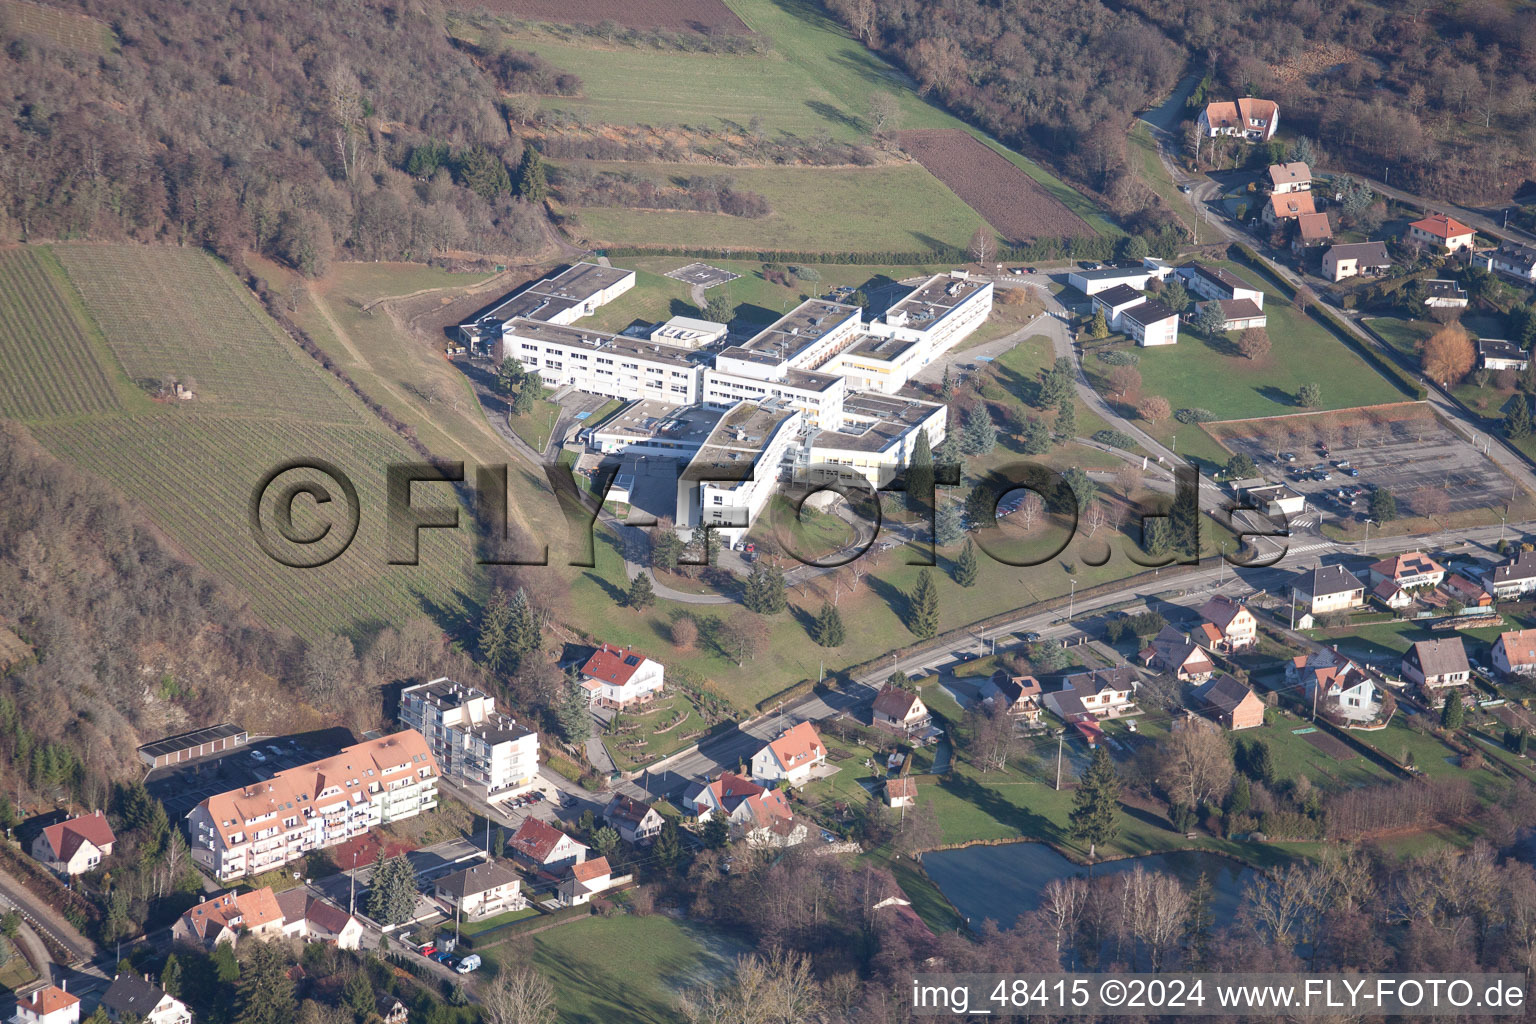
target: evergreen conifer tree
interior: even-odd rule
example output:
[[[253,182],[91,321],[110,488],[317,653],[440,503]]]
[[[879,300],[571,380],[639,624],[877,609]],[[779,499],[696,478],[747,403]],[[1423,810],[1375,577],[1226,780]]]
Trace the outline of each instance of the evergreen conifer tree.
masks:
[[[910,631],[921,639],[929,639],[937,634],[939,622],[939,601],[937,589],[929,569],[923,568],[919,572],[916,584],[908,599],[908,611],[907,624]]]
[[[953,579],[961,586],[968,588],[975,586],[979,572],[979,565],[972,541],[968,538],[954,565]]]

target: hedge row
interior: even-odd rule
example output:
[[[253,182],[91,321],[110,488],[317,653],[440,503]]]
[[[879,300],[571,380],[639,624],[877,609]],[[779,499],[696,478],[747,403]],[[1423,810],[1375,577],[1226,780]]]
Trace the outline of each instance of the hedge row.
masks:
[[[1426,399],[1427,391],[1421,384],[1394,362],[1384,357],[1374,348],[1363,343],[1348,326],[1314,302],[1307,311],[1310,316],[1321,323],[1349,348],[1406,394],[1419,401]],[[1242,243],[1232,243],[1242,255],[1245,262],[1266,277],[1289,298],[1294,299],[1295,289],[1286,280],[1271,270],[1267,262],[1248,246]]]
[[[782,702],[788,702],[811,694],[821,689],[830,689],[834,681],[830,678],[824,683],[819,683],[815,680],[804,680],[766,698],[755,705],[755,710],[760,713],[765,712],[775,707]]]
[[[768,263],[813,263],[847,265],[906,265],[963,264],[973,262],[971,254],[963,247],[938,247],[926,250],[846,252],[831,252],[780,250],[741,250],[718,247],[671,247],[621,246],[602,250],[601,254],[611,258],[658,256],[673,256],[696,259],[723,259],[752,260]],[[1114,253],[1114,241],[1108,238],[1071,236],[1066,238],[1043,238],[1024,246],[1000,246],[992,258],[994,262],[1036,262],[1061,259],[1109,259]]]

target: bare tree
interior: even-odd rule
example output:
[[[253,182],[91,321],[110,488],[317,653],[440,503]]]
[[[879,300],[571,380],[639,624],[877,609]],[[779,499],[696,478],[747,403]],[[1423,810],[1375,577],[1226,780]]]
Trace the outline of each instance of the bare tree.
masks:
[[[1140,937],[1148,950],[1154,972],[1160,972],[1163,968],[1167,954],[1183,931],[1188,917],[1190,900],[1187,892],[1177,878],[1157,872],[1153,878],[1147,900]]]
[[[1080,876],[1053,879],[1042,890],[1041,908],[1054,931],[1057,952],[1061,951],[1064,945],[1074,945],[1073,941],[1086,895],[1086,881]]]
[[[1159,779],[1173,799],[1192,806],[1224,797],[1231,784],[1234,769],[1231,748],[1219,727],[1204,719],[1192,716],[1175,722],[1169,737],[1160,747]]]
[[[777,950],[764,957],[751,954],[739,956],[733,984],[719,991],[709,984],[684,994],[682,1000],[683,1016],[692,1024],[809,1024],[821,1019],[821,992],[810,967],[810,959],[804,955]]]
[[[879,139],[889,130],[895,130],[899,121],[900,111],[899,101],[892,93],[879,89],[870,95],[868,107],[868,120],[871,134]]]
[[[1006,709],[998,705],[990,709],[978,703],[971,708],[966,715],[970,740],[968,751],[973,762],[981,771],[999,771],[1004,767],[1013,749],[1016,733],[1014,721]]]
[[[1044,508],[1043,500],[1037,493],[1030,491],[1025,497],[1016,514],[1022,524],[1023,529],[1026,533],[1032,530],[1043,514]]]
[[[1295,308],[1302,313],[1306,313],[1317,301],[1316,296],[1310,287],[1303,285],[1296,289],[1292,301]]]
[[[974,261],[979,264],[985,264],[991,259],[996,250],[996,239],[988,225],[982,224],[974,232],[969,243],[969,253]]]
[[[1095,498],[1089,504],[1084,516],[1084,520],[1089,526],[1089,538],[1092,538],[1099,528],[1105,525],[1109,516],[1105,502]]]
[[[1308,919],[1314,907],[1314,879],[1308,871],[1293,864],[1281,871],[1258,876],[1246,891],[1244,911],[1269,934],[1278,947],[1289,948],[1300,932],[1308,930]]]
[[[1271,341],[1265,327],[1252,327],[1239,332],[1236,343],[1238,350],[1246,357],[1251,360],[1256,360],[1264,357],[1271,349]]]
[[[361,84],[350,68],[338,61],[326,77],[328,105],[334,147],[345,177],[351,182],[357,172],[361,148],[368,135],[364,129],[365,111]]]
[[[491,981],[480,988],[481,1013],[486,1024],[553,1024],[556,1018],[556,1008],[553,985],[540,974],[527,966],[509,966],[499,971]]]

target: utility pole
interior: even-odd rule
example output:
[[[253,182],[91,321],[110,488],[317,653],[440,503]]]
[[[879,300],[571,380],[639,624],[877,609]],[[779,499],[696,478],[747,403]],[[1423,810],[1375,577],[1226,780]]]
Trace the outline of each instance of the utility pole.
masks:
[[[1071,588],[1069,594],[1069,605],[1068,624],[1072,621],[1075,604],[1075,578],[1071,580]]]
[[[349,915],[355,916],[355,874],[356,868],[357,850],[354,849],[352,860],[352,869],[349,875]]]
[[[1058,733],[1058,755],[1055,786],[1056,791],[1060,791],[1062,768],[1062,751],[1064,739],[1064,730]]]

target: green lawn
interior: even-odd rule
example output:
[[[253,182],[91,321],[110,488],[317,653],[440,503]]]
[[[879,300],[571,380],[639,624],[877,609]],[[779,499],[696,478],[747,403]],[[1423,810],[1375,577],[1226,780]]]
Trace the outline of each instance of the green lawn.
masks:
[[[980,219],[965,203],[915,163],[859,168],[762,167],[713,167],[696,164],[652,164],[581,162],[581,167],[639,173],[662,181],[705,173],[728,175],[739,189],[761,193],[773,212],[756,219],[713,213],[592,207],[575,207],[576,222],[567,224],[568,232],[597,246],[621,245],[683,247],[720,246],[742,249],[776,249],[827,252],[864,251],[923,251],[937,246],[964,246]]]
[[[1151,134],[1149,126],[1138,119],[1133,125],[1129,137],[1132,166],[1137,169],[1141,178],[1164,202],[1168,210],[1185,223],[1189,214],[1189,203],[1179,191],[1160,157],[1157,145]]]
[[[508,912],[479,920],[461,922],[459,930],[463,935],[476,935],[521,920],[531,917],[539,916],[540,911],[532,907],[521,910]]]
[[[1387,729],[1373,732],[1354,732],[1355,736],[1393,759],[1410,764],[1431,778],[1440,778],[1468,774],[1454,763],[1455,753],[1436,737],[1427,733],[1418,733],[1407,727],[1405,715],[1401,712],[1394,716]],[[1488,776],[1487,769],[1476,772],[1477,776]]]
[[[1369,319],[1368,326],[1383,338],[1392,348],[1408,357],[1411,363],[1416,363],[1419,356],[1419,346],[1440,326],[1431,322],[1407,320],[1395,317],[1374,317]]]
[[[520,415],[508,415],[508,422],[512,429],[527,443],[538,452],[542,453],[558,420],[559,406],[552,402],[539,398],[530,412]]]
[[[1303,383],[1320,384],[1323,409],[1337,409],[1403,400],[1403,394],[1330,333],[1290,305],[1273,286],[1250,269],[1219,260],[1215,263],[1264,288],[1271,353],[1255,362],[1230,349],[1181,330],[1178,345],[1138,350],[1143,395],[1161,395],[1175,408],[1196,407],[1212,410],[1221,419],[1250,418],[1299,412],[1293,396]],[[1141,424],[1161,440],[1186,427],[1170,419],[1158,425]]]
[[[609,732],[603,738],[604,746],[621,770],[628,770],[656,760],[695,741],[688,735],[704,728],[705,723],[684,691],[678,688],[669,688],[667,695],[636,712],[622,714],[619,721],[620,733]]]
[[[0,988],[8,992],[12,992],[36,980],[37,975],[26,958],[11,940],[0,936],[0,942],[6,946],[10,956],[0,968]]]
[[[711,931],[661,915],[642,917],[619,915],[608,918],[595,917],[544,931],[533,938],[535,965],[554,984],[560,1024],[671,1024],[679,1019],[677,996],[692,987],[729,978],[736,956],[748,951],[741,943]],[[492,947],[484,956],[494,962],[506,947]]]
[[[635,321],[656,322],[675,316],[699,317],[703,313],[692,304],[689,287],[683,282],[643,269],[636,269],[636,282],[634,287],[612,302],[598,308],[596,312],[580,321],[581,327],[613,332],[621,331]],[[674,259],[668,270],[684,265],[686,261]],[[618,260],[618,265],[628,268],[633,267],[629,260]],[[589,417],[588,423],[596,423],[595,417]]]

